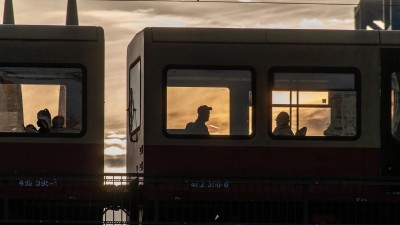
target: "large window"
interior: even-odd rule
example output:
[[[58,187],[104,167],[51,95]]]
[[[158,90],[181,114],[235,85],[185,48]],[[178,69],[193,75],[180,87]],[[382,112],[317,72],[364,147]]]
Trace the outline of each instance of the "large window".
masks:
[[[357,101],[356,78],[355,73],[303,72],[274,72],[272,75],[272,86],[271,131],[274,136],[309,136],[320,137],[333,136],[352,137],[357,135]]]
[[[225,136],[249,136],[252,132],[252,73],[250,70],[210,69],[168,69],[166,73],[166,133],[173,135],[180,135]]]
[[[63,133],[81,133],[83,130],[83,113],[82,109],[83,95],[83,70],[80,68],[53,68],[31,67],[0,67],[0,134],[7,135],[16,135],[20,134],[29,135],[47,135]]]
[[[129,80],[129,127],[130,137],[131,141],[135,141],[136,139],[132,137],[137,133],[140,128],[141,112],[140,104],[141,104],[140,100],[141,88],[140,90],[141,85],[140,74],[140,61],[139,61],[130,69]]]
[[[392,74],[391,81],[391,132],[394,138],[400,141],[400,90],[400,73],[397,73],[397,72]]]

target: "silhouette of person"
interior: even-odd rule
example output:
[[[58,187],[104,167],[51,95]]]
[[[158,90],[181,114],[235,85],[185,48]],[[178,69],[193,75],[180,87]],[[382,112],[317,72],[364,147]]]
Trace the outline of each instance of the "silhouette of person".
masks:
[[[57,115],[59,116],[55,116],[52,120],[52,132],[56,133],[60,133],[64,131],[64,124],[65,120],[63,116]]]
[[[198,116],[195,122],[191,122],[187,124],[185,129],[187,134],[194,134],[205,135],[209,135],[208,127],[204,124],[209,120],[210,116],[210,111],[213,108],[206,105],[201,105],[203,106],[198,107],[197,112],[198,112]]]
[[[289,125],[290,117],[288,113],[284,112],[280,112],[276,118],[276,123],[277,127],[274,129],[273,134],[279,136],[305,136],[307,131],[307,127],[303,127],[297,131],[296,130],[296,134],[293,133],[290,126]]]
[[[294,134],[292,131],[290,126],[289,125],[290,118],[288,113],[284,112],[280,112],[276,118],[275,120],[276,122],[276,127],[273,132],[274,135],[281,136],[294,136]]]
[[[37,124],[39,128],[39,133],[43,134],[47,134],[51,132],[51,115],[47,108],[43,110],[40,110],[37,114],[37,120],[38,118]]]
[[[33,124],[28,124],[24,129],[26,133],[38,133],[37,129],[36,128]]]

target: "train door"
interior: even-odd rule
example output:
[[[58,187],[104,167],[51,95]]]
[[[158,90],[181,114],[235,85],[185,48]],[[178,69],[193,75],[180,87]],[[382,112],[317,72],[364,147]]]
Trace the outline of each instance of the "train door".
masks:
[[[143,154],[143,139],[138,137],[143,135],[141,129],[142,125],[141,121],[142,117],[141,99],[142,95],[141,74],[141,63],[140,58],[131,64],[129,69],[128,80],[128,117],[128,146],[129,146],[136,150],[133,152],[138,152],[139,154],[133,157],[128,150],[128,156],[127,156],[132,163],[128,164],[128,172],[140,173],[144,173]]]
[[[382,75],[381,83],[382,87],[381,100],[381,136],[382,158],[382,174],[387,175],[400,175],[400,93],[399,89],[400,85],[400,49],[381,49],[381,62],[382,66],[381,77]]]

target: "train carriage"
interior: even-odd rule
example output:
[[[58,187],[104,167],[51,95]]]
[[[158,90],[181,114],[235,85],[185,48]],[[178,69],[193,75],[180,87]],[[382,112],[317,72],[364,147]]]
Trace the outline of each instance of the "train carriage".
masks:
[[[90,181],[78,183],[69,180],[68,176],[102,176],[104,169],[104,33],[102,27],[66,26],[0,25],[0,172],[3,176],[0,187],[3,204],[0,208],[2,220],[21,220],[26,219],[48,221],[79,221],[89,218],[93,221],[101,221],[103,210],[101,203],[103,189],[101,179],[97,182]]]
[[[0,97],[0,135],[1,157],[3,161],[0,166],[0,172],[5,173],[59,173],[99,174],[103,172],[104,162],[103,152],[104,134],[104,39],[103,29],[96,27],[62,26],[40,26],[2,25],[0,35],[1,52],[0,57]],[[48,128],[40,132],[39,119],[45,120]],[[56,116],[61,117],[62,124],[57,128],[56,124],[51,122]],[[51,117],[44,115],[45,108],[49,113]]]
[[[128,138],[128,171],[155,174],[279,175],[377,176],[382,175],[399,175],[397,159],[398,135],[398,81],[396,57],[398,53],[397,32],[360,31],[216,29],[147,28],[137,35],[128,47]],[[198,107],[204,105],[211,107],[208,125],[209,134],[187,133],[186,125],[196,120]],[[290,136],[275,134],[276,118],[280,112],[285,112],[290,116],[289,126],[294,134]],[[306,134],[300,135],[298,131],[307,126]]]
[[[365,178],[369,177],[396,176],[400,175],[399,152],[399,65],[397,60],[400,55],[399,41],[400,33],[380,31],[291,30],[269,29],[168,28],[167,28],[147,28],[136,35],[128,47],[127,60],[127,129],[128,141],[127,158],[128,172],[159,176],[190,177],[290,177],[294,179],[301,177]],[[189,182],[194,190],[204,183],[201,179]],[[192,130],[193,124],[197,124],[198,131]],[[175,193],[183,192],[184,188],[178,188]],[[160,220],[159,211],[153,211]]]

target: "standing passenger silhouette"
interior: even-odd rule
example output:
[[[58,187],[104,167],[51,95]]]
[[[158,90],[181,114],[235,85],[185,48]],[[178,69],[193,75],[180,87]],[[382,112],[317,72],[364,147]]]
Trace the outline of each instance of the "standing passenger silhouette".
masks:
[[[198,112],[198,116],[195,122],[191,122],[187,124],[185,129],[187,134],[210,135],[209,134],[208,127],[204,124],[209,120],[210,116],[210,111],[213,108],[206,105],[201,105],[203,106],[198,107],[197,112]]]

